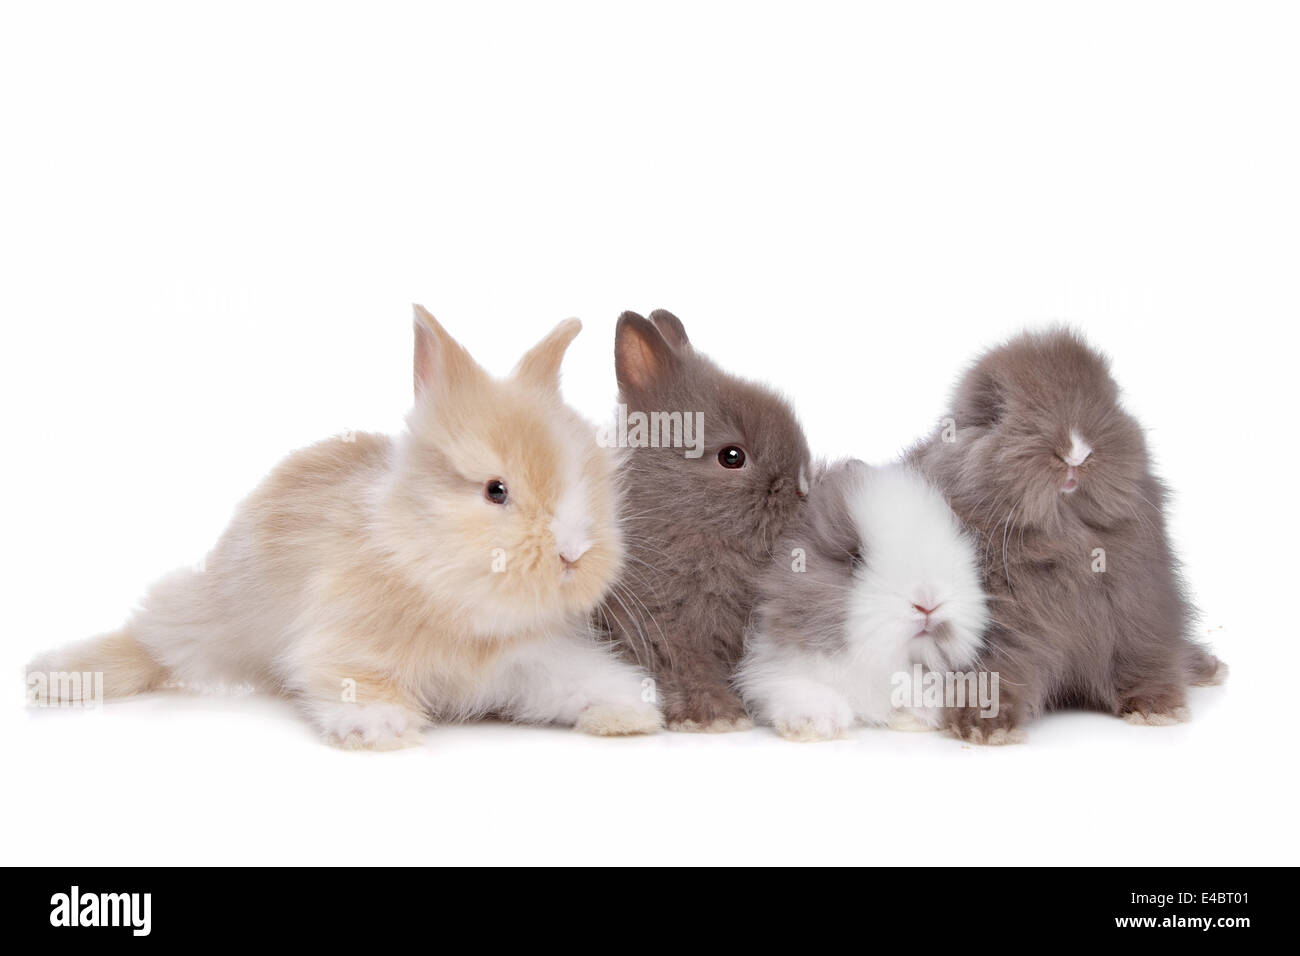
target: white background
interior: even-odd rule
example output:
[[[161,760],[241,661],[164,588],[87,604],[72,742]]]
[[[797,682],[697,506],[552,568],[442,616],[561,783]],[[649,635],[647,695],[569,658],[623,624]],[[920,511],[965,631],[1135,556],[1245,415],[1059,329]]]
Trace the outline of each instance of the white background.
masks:
[[[1300,252],[1300,21],[1285,4],[512,4],[226,4],[6,4],[0,17],[0,245],[4,437],[3,809],[5,862],[103,864],[555,862],[1164,863],[1296,863],[1295,358]],[[116,626],[152,578],[205,552],[240,499],[286,451],[343,429],[398,429],[410,394],[410,301],[425,302],[488,368],[501,372],[561,317],[587,323],[566,360],[566,396],[594,420],[611,412],[613,322],[622,309],[676,311],[700,347],[734,370],[775,383],[794,398],[815,451],[888,459],[943,414],[951,380],[977,350],[1022,327],[1068,319],[1107,351],[1177,498],[1171,520],[1211,641],[1234,670],[1226,688],[1195,691],[1191,724],[1143,729],[1097,714],[1045,718],[1022,747],[982,751],[943,737],[862,730],[844,742],[796,746],[761,730],[733,736],[594,740],[564,730],[486,725],[433,730],[424,748],[378,755],[335,752],[276,700],[161,695],[108,705],[101,714],[26,711],[20,673],[35,651]]]

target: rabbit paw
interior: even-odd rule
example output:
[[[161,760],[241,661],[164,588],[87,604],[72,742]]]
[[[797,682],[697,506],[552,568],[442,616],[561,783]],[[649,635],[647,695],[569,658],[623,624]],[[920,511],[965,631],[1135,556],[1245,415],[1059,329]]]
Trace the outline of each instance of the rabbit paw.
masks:
[[[665,715],[668,729],[677,732],[702,733],[721,733],[750,730],[753,726],[739,697],[726,687],[706,688],[669,704]]]
[[[423,720],[400,706],[392,704],[362,704],[346,703],[339,705],[321,717],[322,728],[328,742],[343,749],[356,750],[392,750],[419,745],[423,741],[420,732]]]
[[[580,732],[598,736],[620,736],[657,733],[663,726],[663,718],[655,708],[643,706],[592,705],[580,712],[574,726]]]
[[[1155,690],[1124,697],[1119,704],[1118,713],[1125,721],[1135,724],[1153,726],[1167,726],[1190,721],[1190,712],[1186,704],[1186,695],[1179,689],[1169,691]]]
[[[773,721],[773,727],[784,739],[800,742],[810,742],[832,740],[843,736],[847,730],[847,726],[838,722],[828,715],[804,715]]]
[[[1125,721],[1136,725],[1157,726],[1168,726],[1186,722],[1191,719],[1190,710],[1185,706],[1179,706],[1166,711],[1154,711],[1130,710],[1120,714]]]
[[[969,743],[987,746],[999,746],[1022,743],[1027,738],[1023,728],[1013,727],[995,727],[984,729],[976,726],[968,729],[965,735],[960,738]]]
[[[753,728],[753,721],[747,715],[737,717],[718,717],[707,723],[703,723],[689,718],[675,720],[668,723],[668,728],[674,732],[697,733],[721,733],[745,731]]]
[[[772,716],[773,727],[781,736],[789,740],[804,742],[831,740],[844,736],[854,723],[853,710],[844,702],[828,701],[819,704],[785,708],[775,711]]]
[[[938,720],[931,715],[924,717],[911,710],[896,709],[891,712],[886,726],[892,730],[906,732],[928,732],[938,728]]]
[[[998,746],[1021,743],[1025,740],[1025,732],[1018,724],[1011,711],[1004,709],[997,717],[982,717],[977,709],[966,708],[958,710],[948,716],[947,731],[964,742],[986,746]]]

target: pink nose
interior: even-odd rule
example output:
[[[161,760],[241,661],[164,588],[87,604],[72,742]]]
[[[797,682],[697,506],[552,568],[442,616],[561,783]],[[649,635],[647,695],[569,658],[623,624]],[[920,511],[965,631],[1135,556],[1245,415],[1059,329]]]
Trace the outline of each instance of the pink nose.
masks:
[[[912,607],[919,612],[928,618],[937,608],[927,608],[919,604],[914,603]]]

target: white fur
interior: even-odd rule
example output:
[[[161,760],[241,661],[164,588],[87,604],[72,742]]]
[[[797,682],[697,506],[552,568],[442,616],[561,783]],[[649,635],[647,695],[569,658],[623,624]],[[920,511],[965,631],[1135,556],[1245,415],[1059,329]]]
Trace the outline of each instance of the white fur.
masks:
[[[608,733],[650,732],[661,727],[661,718],[655,704],[641,700],[643,674],[585,636],[563,634],[524,645],[505,655],[474,697],[463,700],[463,706],[473,712],[495,712],[523,722],[574,725],[589,732]],[[612,723],[625,726],[620,730],[607,729]],[[601,713],[599,721],[590,719],[593,711]]]
[[[899,714],[891,702],[896,674],[909,673],[916,662],[935,670],[969,671],[976,662],[988,616],[974,548],[941,495],[919,476],[899,465],[865,470],[863,480],[849,492],[852,518],[863,543],[868,563],[854,571],[842,651],[826,653],[789,641],[775,641],[760,632],[752,635],[736,681],[755,716],[794,739],[828,739],[842,734],[856,721],[874,725],[938,726],[942,713],[921,707]],[[933,609],[932,622],[946,626],[950,635],[942,644],[920,634],[926,619],[914,604]]]
[[[285,686],[298,691],[308,716],[330,742],[347,749],[389,750],[421,743],[420,732],[432,723],[464,721],[494,715],[521,722],[567,725],[595,735],[649,734],[662,728],[662,718],[653,703],[642,701],[642,673],[597,644],[576,622],[572,628],[502,651],[489,671],[472,683],[444,682],[428,686],[422,694],[424,711],[387,703],[334,702],[309,693],[309,686],[290,676]],[[295,674],[299,664],[286,665]]]
[[[384,750],[421,744],[420,729],[428,722],[419,715],[392,704],[363,704],[339,702],[327,705],[317,701],[313,706],[314,718],[329,742],[346,749],[369,749]]]
[[[1071,447],[1064,459],[1067,465],[1073,468],[1081,466],[1091,454],[1094,449],[1074,430],[1070,431]]]
[[[550,529],[555,538],[559,557],[569,563],[575,563],[592,547],[591,532],[591,521],[587,508],[588,491],[581,479],[576,479],[566,489],[559,500]]]

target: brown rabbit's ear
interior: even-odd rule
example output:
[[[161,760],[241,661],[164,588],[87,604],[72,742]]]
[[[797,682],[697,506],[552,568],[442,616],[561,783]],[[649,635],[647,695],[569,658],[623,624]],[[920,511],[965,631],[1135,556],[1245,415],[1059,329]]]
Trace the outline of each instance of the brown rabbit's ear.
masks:
[[[561,362],[569,345],[582,328],[580,320],[572,318],[561,322],[544,338],[521,358],[512,374],[522,381],[558,392]]]
[[[689,348],[690,342],[683,324],[676,316],[665,310],[656,310],[651,312],[649,318],[666,341],[677,350]]]
[[[642,390],[664,380],[676,372],[681,360],[655,324],[635,312],[623,312],[616,325],[615,348],[616,378],[621,389]]]
[[[422,305],[414,304],[414,389],[417,397],[434,387],[454,387],[469,380],[484,377],[485,373],[464,348],[450,336],[437,320]]]

